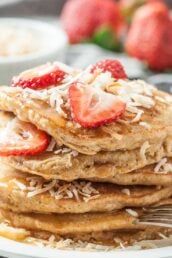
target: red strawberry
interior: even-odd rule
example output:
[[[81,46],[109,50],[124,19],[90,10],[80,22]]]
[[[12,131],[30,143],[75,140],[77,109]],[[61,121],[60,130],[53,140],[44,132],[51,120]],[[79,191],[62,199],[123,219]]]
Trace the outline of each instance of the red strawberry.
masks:
[[[105,92],[100,89],[78,83],[72,85],[69,89],[69,94],[70,104],[72,115],[74,120],[82,126],[86,128],[93,128],[116,121],[118,119],[124,114],[126,106],[125,103],[120,100],[114,95]]]
[[[48,135],[44,132],[38,129],[33,125],[29,123],[20,121],[16,118],[14,118],[6,123],[6,126],[3,127],[0,132],[0,156],[8,156],[13,155],[11,156],[20,155],[30,155],[37,154],[43,152],[47,148],[49,143],[49,139]]]
[[[27,70],[23,72],[17,76],[13,77],[12,82],[12,86],[19,86],[23,88],[30,88],[35,90],[50,87],[48,86],[56,85],[60,84],[64,78],[66,74],[65,72],[60,69],[57,65],[53,63],[54,64],[47,63],[49,64],[42,65],[29,70]]]
[[[95,33],[98,33],[98,30],[105,26],[112,29],[114,34],[119,33],[123,27],[124,24],[123,19],[120,13],[118,5],[112,0],[105,0],[107,1],[101,0],[68,0],[64,6],[61,17],[62,24],[69,37],[70,43],[76,43],[84,41],[89,39],[93,37]]]
[[[121,63],[117,60],[113,59],[109,59],[101,61],[97,62],[91,69],[91,72],[93,72],[97,69],[102,69],[103,72],[107,72],[105,71],[111,72],[113,78],[118,79],[126,79],[127,77],[126,73],[125,72],[124,68]]]
[[[146,5],[140,8],[136,13],[130,30],[127,38],[125,47],[128,54],[132,56],[136,57],[142,60],[146,61],[150,68],[156,70],[164,70],[168,68],[172,68],[172,20],[170,16],[170,12],[165,4],[158,2],[154,2]]]

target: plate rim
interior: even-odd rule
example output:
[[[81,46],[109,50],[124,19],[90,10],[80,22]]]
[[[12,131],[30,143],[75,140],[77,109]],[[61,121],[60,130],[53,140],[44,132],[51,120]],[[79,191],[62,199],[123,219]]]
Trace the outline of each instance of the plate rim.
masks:
[[[57,258],[57,254],[64,258],[71,258],[71,254],[75,254],[75,258],[81,258],[81,254],[84,258],[88,257],[91,258],[114,258],[114,254],[115,254],[115,258],[131,258],[135,257],[139,254],[139,258],[160,258],[167,257],[171,255],[172,255],[172,246],[165,247],[145,250],[132,250],[112,251],[108,252],[102,251],[98,252],[94,251],[93,252],[89,251],[85,251],[73,250],[75,251],[69,250],[62,250],[52,249],[45,247],[40,247],[29,244],[13,241],[15,240],[10,240],[3,237],[0,237],[0,256],[2,252],[8,255],[16,255],[24,258],[25,257],[30,258],[28,257],[41,258]]]

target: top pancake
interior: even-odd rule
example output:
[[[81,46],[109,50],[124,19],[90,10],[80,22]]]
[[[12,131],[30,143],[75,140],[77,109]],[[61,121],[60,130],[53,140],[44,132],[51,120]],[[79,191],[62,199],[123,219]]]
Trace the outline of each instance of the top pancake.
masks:
[[[73,121],[69,110],[66,111],[66,118],[59,112],[57,108],[52,107],[51,94],[47,90],[39,91],[33,91],[29,89],[14,88],[5,86],[0,88],[0,109],[6,111],[14,112],[19,119],[33,123],[39,128],[45,131],[55,139],[59,145],[63,144],[81,153],[92,155],[100,151],[130,150],[140,147],[146,140],[151,144],[158,142],[167,137],[172,135],[172,103],[170,95],[157,90],[141,81],[120,81],[108,88],[107,84],[107,91],[117,95],[127,103],[127,110],[121,119],[116,122],[93,129],[85,129]],[[55,87],[53,93],[57,99],[61,96],[58,91],[58,87]],[[143,113],[139,120],[139,112]],[[67,103],[64,103],[64,111],[65,109]],[[136,113],[135,107],[137,105],[137,111]],[[135,98],[135,102],[131,100]]]

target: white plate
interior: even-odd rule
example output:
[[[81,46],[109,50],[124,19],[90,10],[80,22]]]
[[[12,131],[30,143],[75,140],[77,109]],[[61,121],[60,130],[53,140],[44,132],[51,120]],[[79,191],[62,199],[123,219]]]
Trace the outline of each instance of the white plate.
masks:
[[[172,246],[162,248],[146,250],[136,251],[122,251],[100,252],[89,252],[73,251],[55,250],[47,248],[43,248],[30,245],[26,244],[19,243],[14,241],[8,240],[4,238],[0,238],[0,255],[10,258],[30,258],[28,257],[36,258],[73,258],[71,257],[78,258],[132,258],[137,258],[135,257],[142,258],[171,258],[172,256]]]

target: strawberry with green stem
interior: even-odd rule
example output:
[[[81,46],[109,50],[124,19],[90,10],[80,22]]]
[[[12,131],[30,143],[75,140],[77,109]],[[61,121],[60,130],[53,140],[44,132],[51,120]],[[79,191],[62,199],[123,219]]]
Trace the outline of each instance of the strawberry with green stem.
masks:
[[[61,18],[62,25],[66,32],[69,38],[70,43],[90,42],[94,42],[107,49],[112,50],[119,49],[120,41],[120,37],[124,28],[124,21],[120,12],[118,4],[111,0],[105,0],[107,1],[101,0],[68,0],[64,7],[62,11]]]

